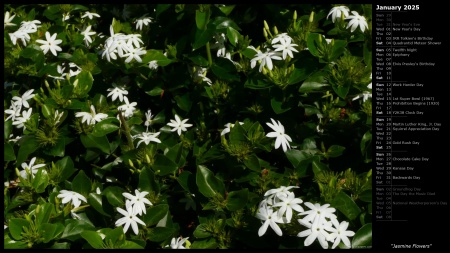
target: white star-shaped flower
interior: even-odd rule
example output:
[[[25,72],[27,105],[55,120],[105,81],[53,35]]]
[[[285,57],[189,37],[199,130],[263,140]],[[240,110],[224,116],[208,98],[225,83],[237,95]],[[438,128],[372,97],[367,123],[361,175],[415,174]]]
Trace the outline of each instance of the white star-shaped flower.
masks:
[[[145,191],[140,192],[139,190],[135,189],[135,195],[128,193],[125,192],[121,194],[128,199],[127,200],[132,207],[133,208],[133,212],[136,214],[142,215],[142,213],[146,214],[146,211],[145,204],[149,205],[153,205],[145,196],[149,194],[149,192]]]
[[[109,91],[107,97],[112,96],[112,101],[115,101],[118,97],[120,102],[123,102],[125,96],[128,95],[128,91],[121,87],[119,87],[113,84],[114,88],[108,88],[107,91]]]
[[[262,51],[258,50],[257,53],[253,59],[251,59],[251,68],[253,68],[255,67],[257,62],[260,61],[261,61],[259,69],[259,72],[261,72],[264,66],[267,66],[268,69],[272,71],[273,67],[272,59],[277,60],[282,60],[282,58],[275,52],[268,49],[267,51],[263,53]]]
[[[286,59],[287,54],[288,55],[292,58],[294,58],[292,51],[297,52],[299,51],[293,47],[299,45],[291,43],[291,38],[289,37],[287,38],[280,38],[279,41],[280,44],[272,44],[272,47],[275,48],[275,52],[282,51],[282,55],[283,59]]]
[[[290,150],[290,144],[288,143],[292,141],[292,140],[290,136],[286,134],[285,135],[285,130],[283,125],[278,121],[278,123],[274,120],[271,117],[272,124],[267,122],[266,124],[275,131],[271,132],[266,135],[266,137],[276,138],[275,145],[275,149],[278,149],[281,145],[285,153],[289,148]]]
[[[138,214],[134,211],[136,211],[129,202],[126,205],[126,212],[124,209],[117,207],[117,211],[123,215],[125,217],[123,217],[119,219],[115,222],[115,226],[120,226],[124,225],[123,229],[124,233],[126,233],[131,224],[131,226],[133,231],[137,236],[139,232],[138,227],[138,223],[144,226],[146,226],[146,224],[140,219],[136,216]]]
[[[256,216],[257,218],[263,221],[263,223],[261,227],[260,227],[258,231],[258,235],[261,237],[262,236],[266,233],[267,229],[269,226],[274,230],[277,235],[282,236],[282,231],[280,227],[279,227],[277,223],[284,223],[282,219],[279,218],[277,212],[273,211],[272,207],[265,205],[263,205],[263,206],[259,208],[257,213]]]
[[[156,70],[158,67],[157,61],[155,60],[153,60],[149,62],[149,68],[153,70]]]
[[[183,131],[187,131],[187,127],[191,127],[192,125],[193,124],[189,124],[185,123],[190,119],[187,119],[181,120],[179,116],[177,115],[175,115],[175,120],[171,119],[170,121],[171,122],[166,124],[174,128],[170,130],[172,131],[171,132],[177,131],[178,135],[181,135],[182,130]]]
[[[135,138],[137,138],[141,139],[137,144],[137,148],[143,141],[147,146],[151,141],[155,142],[160,143],[162,142],[156,137],[159,136],[160,132],[155,133],[143,132],[140,134],[135,136]]]
[[[141,17],[143,18],[136,19],[136,29],[138,30],[142,30],[144,25],[146,26],[150,23],[152,23],[152,18],[148,17]]]
[[[81,201],[83,201],[87,203],[87,199],[82,195],[76,192],[72,191],[65,190],[61,190],[59,195],[57,195],[58,198],[62,198],[62,203],[65,204],[71,201],[75,209],[81,205]]]
[[[331,219],[335,219],[336,217],[337,216],[333,213],[337,210],[334,208],[329,208],[330,204],[327,204],[321,205],[318,203],[313,204],[309,202],[305,202],[304,205],[311,209],[298,214],[301,215],[306,215],[302,220],[306,222],[317,223],[315,222],[321,223],[325,223],[327,218]]]
[[[25,163],[25,162],[21,164],[21,167],[24,169],[19,172],[21,177],[24,178],[26,178],[28,173],[31,173],[31,176],[35,175],[38,171],[38,169],[45,166],[45,164],[34,164],[36,160],[36,157],[33,157],[30,161],[30,163],[29,164]]]
[[[46,36],[46,40],[36,40],[37,43],[44,44],[39,47],[43,50],[44,54],[46,54],[49,50],[55,56],[57,56],[57,51],[62,51],[61,47],[60,47],[57,45],[62,43],[62,40],[58,39],[56,39],[57,33],[54,33],[54,34],[50,36],[50,33],[47,31],[45,35]]]
[[[10,107],[4,111],[5,113],[10,115],[4,120],[6,121],[10,119],[14,122],[16,117],[20,117],[21,112],[20,111],[20,107],[15,104],[16,103],[11,103]]]
[[[316,239],[318,240],[323,249],[328,249],[328,241],[332,240],[332,238],[328,232],[327,232],[331,227],[330,222],[323,223],[317,222],[315,222],[312,224],[303,220],[298,220],[299,223],[309,229],[299,232],[297,236],[300,237],[306,237],[305,241],[304,242],[304,246],[308,246],[312,244]]]
[[[130,48],[129,52],[123,55],[125,57],[127,57],[128,58],[124,61],[127,63],[134,59],[138,62],[142,62],[142,57],[141,59],[140,55],[145,55],[147,51],[142,48]]]
[[[11,99],[14,100],[14,104],[18,106],[21,109],[22,106],[26,108],[28,108],[30,107],[28,102],[27,101],[35,96],[35,94],[33,94],[34,89],[31,89],[27,91],[20,97],[15,96]]]
[[[90,43],[92,43],[92,38],[89,36],[94,35],[97,33],[93,31],[92,32],[90,31],[92,26],[90,25],[82,32],[81,33],[83,36],[84,34],[84,39],[86,46],[89,46]]]
[[[74,115],[77,117],[82,117],[82,123],[86,122],[89,125],[94,125],[98,122],[99,122],[108,117],[108,115],[104,113],[96,113],[95,107],[92,104],[90,107],[91,112],[90,113],[86,112],[78,112]]]
[[[341,223],[336,219],[331,219],[332,225],[334,226],[329,229],[331,238],[333,238],[334,242],[332,246],[332,250],[333,249],[342,241],[347,248],[351,248],[351,243],[348,237],[354,236],[355,232],[347,230],[349,223],[346,221],[342,221]]]
[[[368,24],[364,16],[359,15],[356,11],[351,11],[352,14],[354,14],[349,16],[345,19],[350,19],[350,20],[346,28],[351,28],[351,32],[354,32],[358,27],[358,25],[363,33],[367,28],[368,30]]]
[[[129,103],[129,101],[127,97],[124,97],[124,102],[126,103],[118,107],[119,112],[120,111],[123,111],[126,118],[131,117],[136,109],[135,106],[138,104],[135,102]]]
[[[344,17],[345,18],[349,16],[349,11],[350,11],[348,7],[346,6],[334,6],[330,11],[327,16],[327,20],[331,14],[332,22],[335,23],[335,21],[343,15]]]
[[[84,13],[85,14],[80,17],[83,18],[87,17],[92,20],[94,16],[96,17],[100,17],[100,15],[96,13],[92,13],[88,11],[87,11]]]
[[[23,124],[30,119],[32,111],[33,108],[30,108],[27,110],[22,111],[22,116],[20,117],[16,117],[12,124],[16,126],[18,128],[23,128],[24,131],[26,128],[27,127]]]
[[[185,249],[185,246],[182,245],[190,238],[188,237],[184,238],[180,237],[176,238],[172,238],[170,246],[168,245],[164,246],[166,247],[170,247],[172,249]]]
[[[274,207],[281,207],[278,211],[278,215],[280,219],[281,219],[285,213],[285,216],[288,224],[291,220],[292,219],[293,211],[291,210],[294,210],[300,213],[304,211],[303,207],[299,205],[304,202],[303,201],[303,200],[299,198],[296,198],[294,193],[288,191],[287,196],[280,195],[278,198],[280,201],[276,202],[273,206]]]
[[[8,26],[15,26],[16,24],[10,22],[14,19],[15,15],[15,14],[11,16],[10,15],[9,11],[7,11],[4,16],[4,28],[6,28]]]

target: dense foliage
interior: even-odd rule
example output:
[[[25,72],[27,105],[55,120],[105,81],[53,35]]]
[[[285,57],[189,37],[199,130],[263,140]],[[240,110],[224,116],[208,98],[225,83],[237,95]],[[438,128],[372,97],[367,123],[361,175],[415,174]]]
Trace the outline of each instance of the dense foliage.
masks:
[[[117,248],[157,249],[162,248],[354,248],[371,247],[372,229],[371,143],[372,120],[371,81],[372,64],[371,5],[353,4],[348,5],[270,4],[257,5],[175,4],[132,5],[6,4],[4,10],[4,248],[62,248],[66,249]]]

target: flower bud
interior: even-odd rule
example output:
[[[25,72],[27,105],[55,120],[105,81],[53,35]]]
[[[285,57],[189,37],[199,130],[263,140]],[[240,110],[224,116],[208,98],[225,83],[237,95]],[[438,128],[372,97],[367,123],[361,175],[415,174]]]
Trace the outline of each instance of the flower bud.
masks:
[[[297,19],[297,13],[295,9],[293,16],[294,23]]]
[[[312,11],[309,18],[309,22],[312,23],[314,20],[314,11]]]
[[[277,35],[278,33],[277,27],[275,26],[274,25],[273,32],[274,30],[274,35]]]
[[[270,30],[267,22],[264,20],[264,27],[266,30]]]

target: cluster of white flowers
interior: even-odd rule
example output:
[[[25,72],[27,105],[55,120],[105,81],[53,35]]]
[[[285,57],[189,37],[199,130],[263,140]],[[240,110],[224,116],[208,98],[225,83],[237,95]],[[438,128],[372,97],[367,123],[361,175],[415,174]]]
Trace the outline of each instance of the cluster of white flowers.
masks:
[[[67,204],[65,203],[71,202],[75,208],[79,207],[81,205],[81,201],[87,203],[87,199],[82,195],[81,194],[74,191],[62,190],[60,190],[60,194],[56,196],[59,198],[62,198],[62,204]]]
[[[297,44],[292,43],[293,39],[286,33],[282,33],[277,35],[271,40],[271,45],[273,49],[267,48],[265,52],[256,49],[252,46],[249,46],[249,48],[255,50],[256,54],[254,58],[250,61],[251,65],[251,69],[255,67],[257,62],[260,62],[259,72],[261,72],[265,65],[269,70],[273,70],[273,64],[272,60],[285,60],[287,56],[294,58],[293,52],[299,52],[295,47]]]
[[[189,246],[183,246],[184,243],[189,244],[185,242],[190,238],[188,237],[184,238],[180,237],[176,238],[175,237],[171,239],[171,241],[170,245],[166,245],[165,248],[176,249],[185,249]]]
[[[334,24],[337,20],[343,19],[350,20],[348,23],[346,29],[350,28],[350,31],[353,32],[359,27],[362,32],[363,32],[367,29],[369,29],[367,21],[364,16],[361,16],[358,12],[354,11],[350,12],[354,15],[349,15],[350,9],[346,6],[334,6],[330,11],[327,16],[327,20],[331,15],[331,19]]]
[[[37,32],[37,28],[40,27],[41,21],[37,20],[32,20],[34,21],[22,21],[20,26],[18,30],[13,33],[9,33],[10,38],[13,44],[16,45],[18,38],[22,41],[25,47],[30,40],[30,36],[29,34]],[[5,13],[4,27],[16,25],[11,23],[10,23],[14,17],[15,15],[9,18],[9,12]]]
[[[146,50],[142,46],[143,42],[140,34],[130,34],[126,35],[121,33],[114,33],[113,27],[111,24],[110,28],[110,32],[111,36],[106,39],[103,52],[102,53],[102,58],[106,57],[106,58],[110,63],[111,59],[117,60],[117,54],[122,58],[126,58],[124,62],[128,63],[134,59],[139,62],[142,62],[140,55],[146,55]]]
[[[127,198],[125,204],[126,210],[125,210],[117,206],[117,211],[124,216],[115,222],[115,226],[120,226],[124,225],[123,230],[125,234],[131,225],[133,231],[137,236],[139,232],[138,227],[138,223],[146,227],[146,224],[137,216],[142,214],[142,213],[146,214],[146,209],[145,204],[152,206],[153,205],[145,196],[149,194],[149,192],[145,191],[140,192],[137,188],[135,191],[135,195],[128,193],[122,193],[123,196]]]
[[[86,124],[90,125],[94,125],[99,122],[108,117],[108,115],[104,113],[96,113],[96,111],[94,105],[91,105],[90,108],[90,112],[76,112],[75,115],[77,117],[82,117],[82,123],[86,122]]]
[[[6,121],[10,119],[14,122],[11,123],[17,127],[15,128],[21,128],[26,129],[26,126],[23,124],[30,119],[32,113],[32,109],[29,104],[28,101],[29,100],[35,96],[35,94],[33,94],[34,89],[31,89],[27,91],[21,96],[15,96],[12,98],[10,107],[3,112],[6,112],[4,113],[10,115],[4,120]],[[22,108],[28,108],[28,110],[24,109]]]
[[[49,75],[47,76],[58,80],[65,80],[67,73],[69,76],[70,77],[77,76],[82,70],[79,66],[72,62],[66,63],[67,62],[63,62],[61,65],[57,65],[57,72],[61,75],[59,76],[55,76]]]
[[[258,211],[255,216],[263,222],[257,234],[261,237],[265,234],[269,226],[274,230],[277,235],[282,236],[283,232],[279,224],[287,224],[291,222],[293,217],[300,216],[305,216],[296,222],[307,228],[296,235],[299,237],[305,237],[304,246],[309,246],[317,239],[324,250],[329,248],[328,242],[333,242],[332,249],[336,248],[342,241],[347,248],[351,248],[351,243],[348,237],[354,236],[355,232],[347,230],[349,224],[346,220],[339,223],[335,214],[336,209],[330,207],[330,204],[321,205],[317,203],[304,202],[301,198],[296,197],[294,192],[291,192],[291,189],[300,188],[297,186],[281,186],[281,187],[269,190],[264,195],[264,199],[260,202]],[[301,203],[310,209],[305,211]]]

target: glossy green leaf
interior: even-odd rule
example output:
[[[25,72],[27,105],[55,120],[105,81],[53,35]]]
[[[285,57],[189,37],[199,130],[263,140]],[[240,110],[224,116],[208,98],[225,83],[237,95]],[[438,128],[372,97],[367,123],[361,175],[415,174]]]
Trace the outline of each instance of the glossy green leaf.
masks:
[[[87,148],[99,149],[101,151],[107,154],[110,154],[110,145],[108,140],[106,136],[97,137],[91,134],[85,135],[87,134],[81,134],[80,137],[82,144]]]
[[[215,33],[215,27],[208,23],[207,28],[208,29],[202,30],[197,29],[195,33],[194,42],[192,46],[193,50],[195,50],[201,47],[206,45],[213,37]]]
[[[39,148],[39,145],[36,139],[33,135],[27,135],[23,137],[18,142],[20,147],[18,153],[16,163],[18,165],[22,164],[27,158],[28,160],[28,156]]]
[[[222,6],[218,6],[218,7],[227,17],[230,14],[235,7],[237,5],[224,5]]]
[[[244,129],[239,123],[235,122],[233,127],[231,127],[229,135],[229,144],[232,145],[240,145],[245,142],[247,141],[246,135],[246,131]]]
[[[40,168],[33,178],[32,182],[32,186],[34,190],[38,193],[42,193],[46,190],[45,189],[49,183],[49,178],[48,174],[44,169]]]
[[[109,215],[104,209],[104,205],[105,207],[107,205],[106,200],[104,200],[102,195],[94,193],[90,193],[87,199],[88,200],[88,204],[92,206],[96,211],[105,216],[110,217],[110,213]],[[109,209],[108,211],[110,211]]]
[[[12,120],[6,120],[8,121],[4,121],[4,140],[6,140],[10,139],[10,134],[11,134],[13,129]]]
[[[217,76],[217,78],[230,81],[240,81],[240,77],[237,72],[235,65],[229,60],[225,58],[221,57],[218,57],[211,67],[212,72]]]
[[[209,20],[210,13],[209,9],[208,11],[204,11],[196,10],[196,17],[195,15],[196,25],[198,30],[202,30],[206,29],[207,24]]]
[[[169,211],[169,205],[165,204],[161,204],[147,208],[146,214],[143,214],[142,219],[145,223],[146,223],[147,227],[152,226],[156,224],[162,219],[166,216]]]
[[[81,195],[88,196],[91,190],[91,186],[92,184],[89,177],[87,176],[83,170],[80,170],[76,176],[74,178],[72,182],[72,191],[74,191],[80,193]]]
[[[95,227],[90,224],[83,221],[71,219],[66,221],[65,228],[63,233],[61,237],[61,239],[66,239],[71,241],[75,241],[81,238],[81,233],[84,231],[91,231],[95,230]]]
[[[93,83],[94,80],[92,74],[88,71],[82,70],[77,76],[78,83],[76,87],[82,91],[83,91],[82,96],[83,96],[89,92],[91,90]]]
[[[5,233],[4,236],[4,249],[27,249],[29,244],[23,241],[17,241],[10,238],[8,234]]]
[[[355,234],[352,240],[352,248],[355,249],[360,249],[370,247],[372,246],[372,223],[368,223],[364,225],[355,233]]]
[[[148,49],[146,55],[142,58],[142,62],[145,63],[147,63],[151,61],[156,61],[158,65],[159,66],[164,67],[162,66],[166,66],[173,62],[173,60],[167,58],[164,54],[164,53],[159,50],[152,49]]]
[[[60,223],[51,224],[49,223],[44,223],[40,228],[40,229],[43,233],[42,234],[44,241],[42,242],[47,243],[53,240],[57,239],[57,238],[64,230],[64,225]]]
[[[372,202],[372,191],[371,189],[369,190],[364,191],[360,194],[359,195],[359,199],[360,199],[365,202]]]
[[[277,96],[272,96],[270,102],[271,100],[271,106],[273,110],[276,114],[280,114],[285,112],[291,109],[290,105],[283,101],[284,99],[284,98]]]
[[[260,78],[258,78],[254,76],[249,76],[244,85],[245,88],[254,89],[265,89],[269,88],[273,86],[271,83],[267,82]]]
[[[219,194],[224,195],[225,189],[225,187],[223,181],[222,181],[216,177],[214,175],[208,168],[202,165],[198,165],[197,168],[196,178],[196,182],[198,187],[198,190],[206,197],[212,197],[217,194]]]
[[[147,234],[147,239],[153,242],[161,242],[171,238],[176,231],[174,228],[164,227],[153,227],[155,228],[150,228]]]
[[[241,30],[233,20],[227,17],[219,16],[218,16],[211,22],[215,27],[215,29],[219,30],[223,29],[227,29],[229,27],[233,28],[238,31]]]
[[[192,104],[192,100],[190,94],[188,93],[186,93],[182,95],[178,95],[174,97],[175,100],[179,108],[187,112],[189,112],[191,108]]]
[[[23,228],[28,228],[30,227],[30,223],[25,219],[21,218],[11,218],[9,221],[8,226],[9,224],[9,231],[13,239],[17,240],[21,240],[23,238],[22,235]]]
[[[68,156],[67,156],[58,161],[54,164],[57,166],[61,169],[60,178],[59,182],[62,182],[72,176],[75,171],[73,160]]]
[[[121,194],[126,191],[125,190],[117,186],[108,186],[103,190],[102,194],[106,196],[108,201],[112,206],[117,207],[123,207],[125,204],[124,200],[124,196]]]
[[[119,128],[118,123],[119,125],[119,120],[118,122],[117,118],[108,118],[98,122],[94,127],[94,131],[93,129],[92,135],[96,137],[101,137],[113,132],[117,131]]]
[[[144,246],[141,245],[135,242],[126,240],[119,246],[119,249],[144,249]]]
[[[195,240],[191,245],[190,249],[217,249],[218,245],[218,244],[215,238],[207,238],[209,239],[201,240]]]
[[[181,185],[184,190],[190,193],[194,193],[196,191],[196,187],[195,176],[189,171],[183,171],[182,174],[181,172],[177,178],[178,183]]]
[[[372,133],[369,131],[367,131],[363,136],[360,143],[361,154],[363,154],[364,155],[369,146],[370,144],[371,146],[372,137]]]
[[[213,235],[207,230],[206,229],[206,225],[204,224],[199,224],[194,231],[193,235],[197,238],[199,239],[211,237]]]
[[[312,164],[312,169],[315,175],[317,175],[323,171],[329,171],[330,169],[327,164],[323,163],[319,161],[313,161]]]
[[[174,172],[178,169],[178,165],[173,161],[168,158],[167,156],[160,154],[156,154],[155,157],[155,161],[152,167],[155,172],[162,176],[170,174]]]
[[[331,145],[328,149],[326,153],[327,156],[330,157],[337,157],[342,155],[345,150],[345,148],[344,146],[336,145]]]
[[[323,35],[316,33],[309,33],[307,39],[307,43],[308,51],[314,56],[319,57],[320,55],[319,50],[318,52],[317,45],[322,43],[319,42],[319,35],[320,37]]]
[[[300,93],[304,93],[315,92],[319,91],[324,90],[324,88],[329,86],[329,85],[325,79],[324,73],[316,72],[320,74],[315,74],[305,80],[300,87],[299,90]]]
[[[144,191],[151,192],[159,193],[160,189],[158,182],[156,181],[154,173],[149,168],[145,168],[140,172],[139,177],[138,189],[140,189],[140,191]]]
[[[347,195],[344,191],[340,191],[331,202],[331,205],[343,213],[347,218],[347,219],[352,220],[356,219],[357,217],[361,212],[361,210],[357,204],[353,201],[351,197]]]
[[[252,170],[257,172],[261,172],[261,165],[260,165],[258,157],[254,154],[252,154],[247,158],[249,159],[244,160],[244,163],[246,167]]]
[[[81,237],[85,239],[94,249],[103,249],[103,242],[102,237],[97,233],[99,232],[86,230],[86,231],[81,232]]]
[[[236,46],[236,44],[238,41],[240,36],[241,36],[239,32],[235,29],[232,27],[227,27],[227,33],[226,35],[230,43],[234,46]]]
[[[229,192],[227,198],[226,206],[229,211],[236,211],[244,208],[246,205],[248,201],[248,190],[246,187],[245,189],[234,191]]]
[[[184,148],[182,143],[181,142],[172,147],[167,151],[166,156],[171,160],[175,162],[179,168],[184,167],[186,162],[186,158],[189,153],[189,149]]]
[[[12,161],[16,160],[16,158],[13,147],[10,143],[4,142],[4,161]]]

